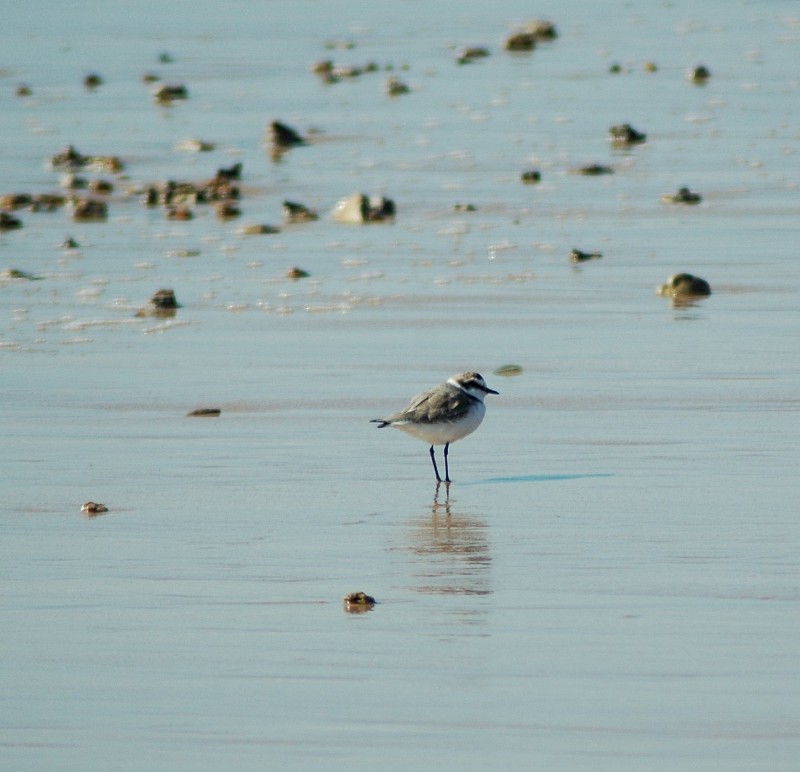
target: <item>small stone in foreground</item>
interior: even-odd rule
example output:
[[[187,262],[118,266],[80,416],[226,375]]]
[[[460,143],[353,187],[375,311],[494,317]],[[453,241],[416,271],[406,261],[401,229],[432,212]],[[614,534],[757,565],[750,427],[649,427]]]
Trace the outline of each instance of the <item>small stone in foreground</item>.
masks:
[[[669,297],[706,296],[711,295],[711,289],[709,284],[706,280],[688,273],[680,273],[670,276],[666,283],[657,287],[656,291],[658,295]]]
[[[570,254],[570,262],[575,263],[585,262],[589,260],[602,258],[602,253],[596,252],[584,252],[578,249],[573,249]]]
[[[374,598],[363,592],[353,592],[345,596],[343,600],[346,612],[355,613],[362,613],[371,610],[374,606],[376,602]]]
[[[108,512],[108,508],[104,504],[91,501],[86,501],[81,508],[81,512],[90,517],[91,517]]]

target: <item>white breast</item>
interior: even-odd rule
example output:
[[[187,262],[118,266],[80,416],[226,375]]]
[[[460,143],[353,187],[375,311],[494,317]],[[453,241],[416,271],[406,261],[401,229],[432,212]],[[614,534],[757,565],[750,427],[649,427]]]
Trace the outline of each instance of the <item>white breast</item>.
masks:
[[[407,422],[395,422],[392,426],[431,445],[442,445],[454,442],[465,437],[477,429],[483,420],[485,413],[485,406],[482,402],[476,401],[467,414],[460,421],[452,422],[428,423],[424,424]]]

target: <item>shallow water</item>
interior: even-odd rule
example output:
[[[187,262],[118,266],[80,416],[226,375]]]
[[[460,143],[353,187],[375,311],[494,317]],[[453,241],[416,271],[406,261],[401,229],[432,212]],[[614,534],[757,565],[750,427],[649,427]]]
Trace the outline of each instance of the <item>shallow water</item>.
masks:
[[[797,174],[800,17],[789,3],[550,4],[534,11],[555,21],[561,37],[528,55],[508,55],[499,45],[507,31],[532,15],[527,4],[462,2],[457,13],[417,2],[329,5],[303,0],[290,4],[139,4],[133,19],[97,2],[49,14],[18,4],[4,13],[0,75],[0,193],[56,191],[60,178],[45,161],[64,146],[125,159],[105,223],[73,224],[67,212],[15,212],[25,227],[0,234],[0,265],[43,277],[0,280],[0,362],[4,399],[2,542],[0,760],[7,769],[437,768],[657,769],[794,770],[798,753],[798,356]],[[482,428],[450,451],[452,487],[436,491],[425,445],[367,422],[402,407],[412,395],[464,368],[479,369],[494,389]],[[127,190],[169,177],[199,181],[238,160],[244,167],[241,219],[220,223],[206,206],[188,223],[170,222]],[[399,207],[395,223],[346,227],[326,217],[336,200],[355,191],[390,196]],[[388,70],[325,86],[308,69],[322,58],[392,67],[412,92],[392,100],[382,93]],[[677,308],[653,289],[680,270],[709,280],[712,296]],[[279,118],[314,138],[272,163],[262,142],[265,124]],[[189,100],[160,109],[140,79],[147,70],[189,87]],[[159,287],[173,287],[182,306],[171,320],[133,315]],[[648,133],[648,142],[623,152],[608,147],[607,128],[625,121]],[[323,215],[305,226],[281,223],[281,201],[299,200]],[[340,599],[362,589],[379,600],[369,613],[347,614]],[[673,207],[659,199],[685,185],[704,195],[699,207]],[[458,67],[454,51],[462,45],[487,45],[489,58]],[[584,178],[569,171],[587,163],[609,164],[614,175]],[[713,74],[703,88],[688,83],[684,72],[702,62]],[[175,149],[190,136],[217,143],[210,154]],[[277,235],[241,236],[245,222],[279,225]],[[109,506],[107,515],[86,519],[79,508],[89,498]],[[567,258],[574,247],[604,255],[574,267]],[[106,81],[92,93],[80,81],[92,70]],[[186,418],[199,407],[221,408],[219,418]],[[538,186],[518,182],[527,168],[542,170]],[[492,374],[506,363],[522,366],[516,378]],[[312,274],[299,282],[284,277],[292,265]],[[352,40],[353,49],[325,48],[333,40]],[[59,246],[69,234],[81,244],[73,251]],[[13,96],[23,81],[33,94]]]

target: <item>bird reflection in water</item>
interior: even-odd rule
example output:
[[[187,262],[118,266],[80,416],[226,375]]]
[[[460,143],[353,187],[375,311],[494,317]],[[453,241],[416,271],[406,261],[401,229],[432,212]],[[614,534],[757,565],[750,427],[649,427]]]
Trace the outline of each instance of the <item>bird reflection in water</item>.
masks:
[[[491,561],[487,524],[481,517],[460,512],[456,503],[450,500],[449,486],[437,485],[432,505],[425,515],[412,521],[412,531],[410,535],[410,549],[416,556],[417,570],[415,574],[421,581],[416,588],[419,592],[428,593],[478,595],[491,595],[489,572]],[[440,499],[440,490],[443,487],[445,497]]]

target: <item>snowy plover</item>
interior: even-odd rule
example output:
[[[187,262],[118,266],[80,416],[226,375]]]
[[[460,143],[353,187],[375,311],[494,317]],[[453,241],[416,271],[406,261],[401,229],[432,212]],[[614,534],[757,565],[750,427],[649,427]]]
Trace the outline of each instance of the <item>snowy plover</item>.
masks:
[[[485,414],[484,398],[486,394],[499,394],[495,390],[488,388],[482,376],[475,372],[466,372],[453,376],[444,383],[416,396],[405,409],[382,419],[372,419],[382,428],[390,425],[430,444],[430,455],[438,483],[442,481],[437,467],[434,449],[434,445],[444,445],[445,476],[444,481],[449,483],[448,453],[450,444],[472,433],[481,423]]]

